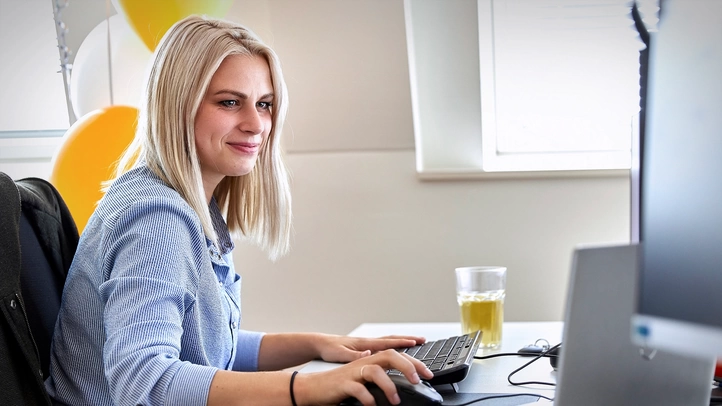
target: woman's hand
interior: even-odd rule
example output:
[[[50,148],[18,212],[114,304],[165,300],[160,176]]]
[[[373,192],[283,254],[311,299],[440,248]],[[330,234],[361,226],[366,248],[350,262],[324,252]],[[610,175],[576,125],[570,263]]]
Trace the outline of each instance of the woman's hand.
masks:
[[[342,336],[317,333],[273,333],[264,335],[259,354],[259,370],[267,371],[284,369],[302,364],[315,359],[322,359],[328,362],[337,362],[344,363],[356,360],[384,350],[414,346],[425,342],[424,337],[408,336],[390,336],[378,338],[363,338]]]
[[[365,382],[373,382],[382,389],[389,401],[393,404],[399,404],[400,400],[395,385],[385,372],[389,369],[398,369],[413,384],[419,383],[421,379],[431,379],[434,375],[422,362],[392,349],[388,349],[366,356],[362,356],[354,361],[329,371],[296,375],[293,391],[298,406],[313,405],[336,405],[345,399],[351,397],[355,398],[364,405],[373,405],[375,400],[365,386]],[[379,339],[351,339],[350,343],[345,343],[340,346],[331,346],[337,350],[331,351],[333,355],[347,357],[353,354],[362,354],[384,345],[398,347],[400,341],[413,345],[418,337],[414,338],[399,338],[387,337]],[[362,352],[355,348],[365,348]]]
[[[321,359],[328,362],[349,362],[389,349],[393,349],[409,347],[425,343],[425,338],[416,336],[388,336],[377,338],[365,338],[341,336],[329,335],[319,335],[317,343],[317,350]]]

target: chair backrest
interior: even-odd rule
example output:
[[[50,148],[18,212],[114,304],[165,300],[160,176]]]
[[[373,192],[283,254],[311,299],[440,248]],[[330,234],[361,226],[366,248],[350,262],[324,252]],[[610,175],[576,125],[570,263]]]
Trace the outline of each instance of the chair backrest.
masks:
[[[69,211],[58,191],[47,181],[37,178],[27,178],[16,181],[21,200],[20,235],[21,257],[21,289],[30,326],[39,353],[43,376],[48,376],[50,346],[62,296],[62,290],[79,238],[77,230]]]
[[[44,377],[48,376],[50,345],[60,305],[64,281],[56,275],[42,249],[41,243],[27,217],[21,213],[20,222],[21,268],[21,290],[25,308],[32,334],[40,356],[41,368]]]
[[[52,337],[66,276],[79,239],[78,233],[69,211],[56,189],[47,181],[36,178],[28,178],[15,181],[0,171],[0,277],[0,383],[1,403],[23,405],[50,404],[43,382],[47,376]]]

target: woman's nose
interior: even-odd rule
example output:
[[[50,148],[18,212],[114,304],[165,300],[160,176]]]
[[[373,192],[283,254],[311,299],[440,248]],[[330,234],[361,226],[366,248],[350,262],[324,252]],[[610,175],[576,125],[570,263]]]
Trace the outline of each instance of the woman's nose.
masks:
[[[245,109],[244,110],[241,115],[241,120],[239,124],[239,127],[243,132],[251,134],[258,134],[262,133],[263,129],[263,122],[260,114],[255,107],[250,107]]]

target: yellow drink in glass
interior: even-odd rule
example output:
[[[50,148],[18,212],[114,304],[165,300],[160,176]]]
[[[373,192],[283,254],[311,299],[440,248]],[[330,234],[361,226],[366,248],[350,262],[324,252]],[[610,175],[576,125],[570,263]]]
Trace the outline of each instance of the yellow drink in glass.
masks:
[[[465,334],[479,330],[482,330],[482,339],[481,348],[498,348],[501,342],[502,332],[504,300],[504,290],[480,293],[457,293],[457,299],[460,309],[462,333]]]

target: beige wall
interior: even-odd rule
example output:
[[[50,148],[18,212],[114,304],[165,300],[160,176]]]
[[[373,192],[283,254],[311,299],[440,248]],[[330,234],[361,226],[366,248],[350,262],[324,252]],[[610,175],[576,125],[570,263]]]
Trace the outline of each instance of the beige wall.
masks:
[[[561,320],[572,249],[577,243],[628,241],[629,228],[629,181],[624,177],[593,177],[422,182],[416,178],[411,109],[402,0],[268,0],[237,0],[228,17],[250,26],[276,49],[282,60],[292,100],[286,130],[289,167],[293,175],[294,231],[292,253],[273,264],[256,248],[239,241],[235,253],[236,270],[244,278],[242,302],[245,328],[269,331],[307,330],[346,333],[362,322],[405,321],[456,321],[457,315],[454,291],[453,267],[468,265],[504,265],[508,267],[507,320]],[[0,169],[14,176],[48,175],[49,163],[0,162]]]
[[[273,264],[264,259],[255,248],[239,245],[235,256],[237,269],[244,279],[243,294],[244,322],[247,327],[275,331],[284,329],[347,332],[362,322],[405,321],[453,321],[457,319],[453,267],[468,265],[506,265],[508,270],[507,320],[561,320],[572,248],[576,243],[626,240],[628,226],[627,182],[622,179],[553,179],[439,182],[435,183],[419,182],[415,177],[413,151],[292,154],[288,159],[294,174],[295,220],[293,250],[289,256]]]

